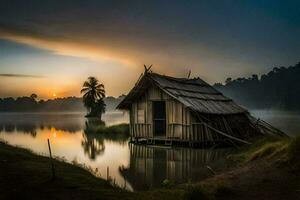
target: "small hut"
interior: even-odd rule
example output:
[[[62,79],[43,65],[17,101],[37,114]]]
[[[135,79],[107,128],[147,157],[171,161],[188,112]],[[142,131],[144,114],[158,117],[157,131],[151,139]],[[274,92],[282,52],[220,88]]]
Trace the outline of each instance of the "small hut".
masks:
[[[144,141],[151,144],[160,142],[169,145],[176,143],[185,143],[191,146],[198,145],[211,145],[221,143],[248,143],[249,139],[266,133],[266,129],[260,126],[262,122],[250,116],[248,111],[244,108],[238,105],[231,99],[225,96],[200,78],[176,78],[155,73],[145,70],[133,88],[117,107],[119,109],[128,110],[130,115],[130,136],[134,142]]]

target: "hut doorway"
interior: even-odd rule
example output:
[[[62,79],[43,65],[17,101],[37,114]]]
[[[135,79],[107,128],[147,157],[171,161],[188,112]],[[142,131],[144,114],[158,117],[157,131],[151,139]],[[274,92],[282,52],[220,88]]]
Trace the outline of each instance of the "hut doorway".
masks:
[[[153,101],[153,118],[154,132],[154,136],[157,137],[165,137],[166,135],[166,105],[165,101]]]

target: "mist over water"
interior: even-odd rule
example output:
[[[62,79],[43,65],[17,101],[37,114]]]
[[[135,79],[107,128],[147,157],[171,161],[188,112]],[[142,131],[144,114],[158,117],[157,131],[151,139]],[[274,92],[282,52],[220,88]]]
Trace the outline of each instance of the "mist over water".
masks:
[[[74,162],[86,165],[97,171],[96,175],[106,179],[107,175],[107,166],[109,169],[109,176],[120,186],[132,191],[145,190],[162,186],[162,182],[167,179],[176,184],[192,181],[198,181],[208,177],[211,175],[206,166],[208,165],[217,170],[225,167],[224,157],[232,150],[228,149],[200,149],[164,147],[128,144],[129,137],[115,137],[111,135],[90,133],[86,129],[84,113],[0,113],[0,139],[6,141],[10,144],[24,147],[43,155],[48,156],[47,138],[51,140],[52,151],[53,155],[57,157],[62,158],[68,162]],[[262,119],[292,136],[300,135],[300,117],[298,113],[268,110],[255,110],[251,111],[253,115]],[[112,125],[122,123],[128,123],[129,118],[128,113],[116,112],[108,112],[103,117],[107,125]]]
[[[300,134],[300,112],[296,112],[279,110],[272,110],[268,109],[270,110],[251,110],[250,112],[254,117],[259,118],[265,121],[284,132],[293,137],[295,136],[299,136]]]

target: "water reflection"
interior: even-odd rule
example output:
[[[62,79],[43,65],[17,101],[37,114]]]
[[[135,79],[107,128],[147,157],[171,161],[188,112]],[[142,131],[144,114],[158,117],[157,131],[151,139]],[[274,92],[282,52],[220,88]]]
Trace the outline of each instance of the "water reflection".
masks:
[[[84,113],[34,113],[30,114],[26,113],[0,113],[0,138],[13,145],[18,145],[48,156],[47,138],[50,138],[54,156],[63,157],[69,162],[76,160],[79,163],[87,165],[94,169],[97,169],[102,178],[106,178],[107,167],[109,167],[110,176],[117,181],[115,183],[123,187],[126,180],[126,186],[128,190],[143,190],[151,188],[160,187],[162,182],[167,179],[174,183],[182,183],[188,181],[198,181],[210,176],[211,172],[207,169],[207,165],[217,171],[224,166],[224,156],[231,150],[227,149],[217,149],[213,150],[205,149],[169,148],[128,144],[128,137],[124,134],[111,134],[92,131],[94,125],[90,122],[85,123]],[[299,115],[290,117],[281,113],[276,118],[276,123],[283,122],[288,123],[288,127],[294,127],[293,132],[297,133],[300,129],[299,124]],[[119,113],[107,113],[104,118],[106,125],[117,124],[123,122],[128,122],[128,116]]]
[[[96,157],[101,155],[104,153],[105,147],[103,138],[100,138],[93,134],[84,133],[83,136],[83,138],[81,144],[83,148],[85,155],[87,155],[91,160],[95,160]]]
[[[134,190],[146,190],[152,188],[160,187],[163,181],[167,179],[175,184],[182,183],[189,181],[198,181],[210,176],[211,174],[207,167],[208,165],[214,169],[224,167],[224,156],[229,153],[232,149],[201,149],[179,148],[164,148],[151,146],[137,145],[132,144],[130,147],[130,163],[129,167],[121,167],[120,171],[124,178],[130,183]]]
[[[73,113],[75,112],[70,113],[66,112],[67,113],[0,113],[0,131],[10,132],[19,131],[29,133],[34,133],[38,129],[48,129],[55,128],[56,130],[69,132],[70,133],[74,133],[83,130],[86,126],[85,122],[87,118],[84,118],[85,113]],[[128,113],[112,112],[111,113],[107,113],[103,115],[103,119],[108,126],[120,123],[128,123]]]
[[[124,178],[120,175],[119,166],[128,166],[129,158],[128,137],[123,134],[101,134],[89,131],[85,122],[84,113],[0,113],[0,140],[4,140],[13,145],[21,146],[43,155],[48,155],[47,139],[50,138],[53,156],[62,158],[71,163],[75,161],[97,170],[101,177],[105,178],[107,167],[110,169],[110,176],[116,179],[116,184],[120,185],[124,185]],[[105,113],[106,124],[110,125],[122,122],[126,122],[127,116],[122,113]],[[132,190],[129,184],[127,184],[127,189]]]
[[[122,134],[116,133],[102,133],[98,131],[100,128],[104,128],[106,126],[104,121],[101,121],[93,119],[86,119],[85,123],[85,127],[83,131],[82,141],[81,144],[84,150],[84,152],[91,160],[95,160],[97,156],[99,156],[104,153],[105,147],[104,140],[106,140],[116,142],[123,144],[124,144],[128,141],[129,135]]]
[[[102,121],[93,120],[87,119],[87,120],[85,123],[85,128],[83,132],[83,138],[81,144],[83,148],[85,155],[87,155],[91,160],[95,160],[96,157],[104,153],[105,147],[104,142],[104,138],[99,134],[94,131],[98,126],[105,126],[105,123]]]
[[[16,132],[21,132],[25,134],[29,134],[33,137],[36,137],[37,131],[37,127],[32,124],[16,124],[8,123],[6,124],[0,123],[0,132],[12,133],[18,131]]]
[[[32,134],[32,136],[36,136],[36,130],[41,128],[41,130],[54,128],[60,131],[66,131],[72,133],[79,131],[83,128],[84,124],[84,117],[83,113],[1,113],[0,118],[0,126],[2,131],[9,132],[13,132],[18,131],[20,132]]]

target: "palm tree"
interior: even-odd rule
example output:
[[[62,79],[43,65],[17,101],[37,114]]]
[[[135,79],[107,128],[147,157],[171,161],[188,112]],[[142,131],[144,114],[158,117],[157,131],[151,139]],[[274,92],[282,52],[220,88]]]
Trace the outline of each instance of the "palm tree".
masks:
[[[83,86],[81,90],[81,93],[84,93],[83,98],[84,105],[88,110],[89,113],[85,116],[90,117],[99,117],[101,118],[102,113],[106,112],[105,111],[105,104],[103,100],[103,99],[105,96],[105,94],[104,85],[98,81],[95,77],[88,77],[88,80],[84,82]]]
[[[102,113],[105,113],[106,109],[106,105],[103,99],[102,97],[102,99],[98,99],[95,104],[94,107],[94,111],[95,115],[99,117],[101,121]]]

